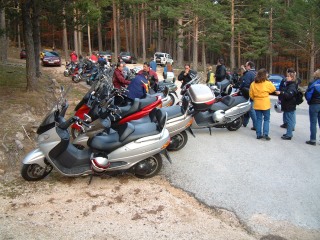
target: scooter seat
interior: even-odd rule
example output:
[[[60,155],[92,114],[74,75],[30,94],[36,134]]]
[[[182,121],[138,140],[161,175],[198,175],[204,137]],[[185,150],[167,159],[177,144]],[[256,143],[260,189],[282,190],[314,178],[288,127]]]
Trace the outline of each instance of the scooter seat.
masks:
[[[183,108],[177,105],[173,105],[175,106],[171,106],[169,107],[163,108],[164,111],[168,113],[167,114],[168,120],[181,116],[184,114],[184,110],[182,109]]]
[[[119,114],[123,117],[130,115],[147,106],[157,101],[157,97],[149,97],[147,98],[141,99],[135,98],[133,104],[128,104],[127,106],[121,107],[120,106],[121,113]]]
[[[122,144],[119,140],[119,136],[118,132],[117,132],[113,131],[115,132],[110,132],[109,134],[105,132],[102,132],[93,137],[88,140],[88,146],[95,150],[107,152],[111,152],[116,149],[122,146]]]
[[[159,132],[157,128],[157,124],[155,123],[151,123],[152,122],[148,123],[140,124],[134,126],[134,132],[127,136],[126,137],[122,143],[124,145],[128,143],[144,137],[147,137],[153,135],[159,134]]]

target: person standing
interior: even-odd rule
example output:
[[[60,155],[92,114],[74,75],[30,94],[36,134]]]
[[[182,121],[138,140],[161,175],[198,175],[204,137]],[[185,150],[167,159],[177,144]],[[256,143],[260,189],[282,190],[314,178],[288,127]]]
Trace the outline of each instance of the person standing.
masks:
[[[318,120],[319,129],[320,127],[320,69],[317,69],[314,73],[313,75],[314,81],[310,83],[306,91],[305,96],[306,99],[309,106],[309,110],[310,130],[310,140],[305,142],[307,143],[305,144],[316,146],[317,123]]]
[[[190,64],[185,64],[184,68],[185,70],[180,72],[179,77],[178,75],[178,80],[183,82],[182,83],[181,88],[182,88],[189,82],[197,76],[197,72],[193,70],[190,69]]]
[[[113,75],[113,82],[114,88],[116,88],[120,89],[121,87],[125,87],[130,84],[130,81],[126,80],[123,75],[123,64],[120,62],[118,62],[116,66],[116,68]]]
[[[212,66],[209,66],[208,69],[207,78],[206,82],[209,87],[213,85],[215,85],[216,79],[215,80],[215,75],[212,69]]]
[[[70,55],[70,59],[72,63],[76,63],[78,59],[78,57],[75,51],[72,51]]]
[[[284,140],[291,140],[291,139],[293,135],[292,133],[295,127],[296,121],[296,113],[295,115],[296,107],[296,100],[297,90],[296,77],[296,73],[291,71],[289,72],[287,71],[286,81],[285,82],[285,86],[280,91],[276,91],[276,93],[279,97],[280,100],[281,98],[281,109],[283,112],[283,119],[286,121],[287,127],[286,135],[285,133],[281,138]]]
[[[267,75],[267,69],[261,69],[257,72],[257,76],[250,86],[249,93],[250,98],[253,100],[253,107],[256,113],[256,131],[257,139],[261,139],[272,140],[269,136],[270,114],[271,103],[269,95],[277,90],[275,87],[268,79]],[[263,129],[262,127],[263,124]]]
[[[151,69],[155,72],[156,72],[157,65],[155,61],[154,62],[154,58],[151,58],[151,60],[149,64]]]
[[[220,82],[224,80],[225,78],[226,80],[227,73],[226,68],[224,64],[224,60],[221,58],[219,58],[217,64],[215,76],[216,82]]]
[[[248,99],[249,97],[249,90],[252,82],[255,80],[256,74],[255,66],[253,62],[252,61],[248,61],[245,65],[246,66],[241,66],[241,68],[246,70],[243,74],[241,81],[242,79],[242,81],[239,89],[242,95]],[[244,115],[243,126],[245,127],[248,125],[250,117],[252,119],[253,127],[252,126],[251,130],[256,130],[256,125],[255,127],[256,121],[256,115],[253,105],[252,98],[251,101],[251,107],[250,112]]]

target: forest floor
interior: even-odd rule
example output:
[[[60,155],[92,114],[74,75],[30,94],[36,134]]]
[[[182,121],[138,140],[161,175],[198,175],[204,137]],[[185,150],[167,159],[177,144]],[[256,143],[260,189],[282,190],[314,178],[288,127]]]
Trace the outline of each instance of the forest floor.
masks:
[[[42,91],[36,93],[28,94],[17,91],[2,92],[0,113],[3,125],[0,131],[2,138],[2,145],[0,151],[0,239],[141,239],[233,239],[286,239],[275,235],[261,236],[251,231],[240,221],[234,213],[223,209],[217,209],[210,208],[199,202],[191,195],[171,185],[161,173],[152,179],[141,180],[131,176],[125,175],[109,178],[95,177],[89,185],[89,177],[71,178],[64,177],[54,171],[46,178],[39,182],[25,182],[20,175],[21,161],[24,155],[34,147],[35,129],[47,111],[51,94],[58,88],[57,84],[68,85],[73,85],[69,110],[73,108],[87,90],[83,85],[71,83],[71,79],[63,77],[64,66],[41,68],[45,79],[40,82]],[[9,59],[11,64],[24,64],[24,61],[14,57]],[[17,139],[23,146],[17,144]]]

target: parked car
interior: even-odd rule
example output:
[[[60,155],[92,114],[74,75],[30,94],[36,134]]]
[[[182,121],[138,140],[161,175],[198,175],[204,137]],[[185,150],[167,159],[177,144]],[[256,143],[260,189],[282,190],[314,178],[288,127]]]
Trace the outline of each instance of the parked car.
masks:
[[[42,65],[45,66],[61,66],[61,58],[57,52],[51,51],[48,51],[44,52],[44,55],[42,61]]]
[[[107,61],[111,63],[112,61],[112,55],[113,55],[111,51],[107,50],[108,51],[100,51],[98,52],[99,56],[103,56]]]
[[[269,79],[273,84],[276,88],[277,92],[279,89],[281,81],[285,79],[285,76],[278,74],[270,74],[269,77]]]
[[[118,61],[121,62],[119,61],[124,61],[126,63],[136,63],[137,61],[136,57],[130,52],[120,52],[119,56],[118,57]]]
[[[26,59],[26,50],[24,49],[22,49],[20,53],[20,59]]]
[[[154,61],[158,64],[162,66],[164,66],[168,63],[173,64],[173,60],[170,54],[161,52],[156,52],[154,55]]]

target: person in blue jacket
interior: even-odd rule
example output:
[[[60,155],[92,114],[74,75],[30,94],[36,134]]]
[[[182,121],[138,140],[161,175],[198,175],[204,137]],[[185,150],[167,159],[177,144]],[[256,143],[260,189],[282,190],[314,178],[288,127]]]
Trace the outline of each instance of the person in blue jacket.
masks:
[[[309,106],[309,110],[310,130],[310,140],[305,142],[307,143],[305,144],[316,146],[317,123],[317,121],[320,129],[320,69],[317,69],[314,73],[313,78],[314,76],[314,81],[310,83],[306,91],[305,96],[306,99]]]
[[[157,64],[154,60],[154,58],[151,58],[150,63],[149,64],[151,69],[155,72],[156,72]]]
[[[135,78],[133,78],[128,86],[128,92],[127,96],[129,99],[133,100],[136,98],[145,98],[148,91],[148,74],[145,72],[141,72],[143,73],[139,73]]]

